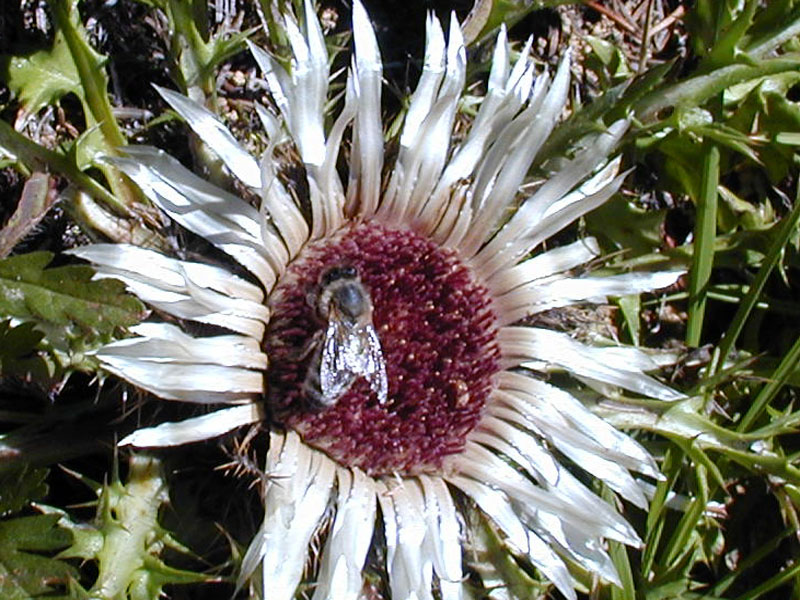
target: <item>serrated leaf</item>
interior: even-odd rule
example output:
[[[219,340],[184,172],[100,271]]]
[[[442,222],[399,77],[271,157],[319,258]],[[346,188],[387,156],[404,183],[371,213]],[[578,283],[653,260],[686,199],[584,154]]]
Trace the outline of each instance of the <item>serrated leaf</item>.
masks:
[[[94,269],[83,265],[70,265],[46,269],[53,257],[50,252],[35,252],[0,260],[0,313],[23,320],[33,320],[52,325],[64,326],[68,335],[110,336],[116,328],[130,326],[138,322],[145,316],[146,312],[140,301],[124,292],[124,284],[115,280],[92,280]]]
[[[34,52],[27,55],[5,57],[2,65],[3,77],[9,87],[17,96],[22,107],[20,118],[22,122],[43,107],[56,102],[66,94],[73,93],[83,99],[84,95],[76,65],[72,57],[66,38],[61,30],[56,30],[52,47]]]
[[[740,46],[747,31],[751,25],[759,3],[754,0],[748,0],[737,14],[731,14],[732,22],[719,30],[721,34],[715,41],[714,47],[698,68],[702,72],[707,72],[719,67],[735,62],[741,52]]]
[[[60,0],[52,5],[54,19],[56,27],[52,46],[29,54],[7,57],[0,64],[0,71],[9,87],[18,97],[22,106],[22,112],[17,119],[22,122],[43,107],[57,102],[66,94],[73,93],[83,102],[87,118],[96,106],[98,93],[106,96],[107,79],[103,67],[107,58],[94,50],[89,43],[87,34],[81,22],[77,7],[77,0]],[[113,140],[118,146],[123,140],[120,136]],[[117,127],[113,121],[106,126]],[[108,115],[95,115],[102,118]]]
[[[77,573],[73,567],[65,562],[48,557],[44,553],[53,553],[71,544],[71,533],[57,525],[59,519],[58,515],[35,515],[0,522],[0,596],[5,600],[24,600],[46,594],[50,596],[61,588],[66,589],[70,582],[77,577]]]

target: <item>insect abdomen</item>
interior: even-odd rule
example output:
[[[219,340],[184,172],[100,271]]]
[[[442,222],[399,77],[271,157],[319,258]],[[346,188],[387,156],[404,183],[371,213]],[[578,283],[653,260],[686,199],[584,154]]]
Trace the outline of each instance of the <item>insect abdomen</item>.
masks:
[[[333,403],[330,399],[326,399],[321,388],[320,373],[320,369],[322,349],[321,344],[318,344],[311,357],[304,381],[303,388],[306,398],[311,406],[316,407],[325,407],[329,406]]]

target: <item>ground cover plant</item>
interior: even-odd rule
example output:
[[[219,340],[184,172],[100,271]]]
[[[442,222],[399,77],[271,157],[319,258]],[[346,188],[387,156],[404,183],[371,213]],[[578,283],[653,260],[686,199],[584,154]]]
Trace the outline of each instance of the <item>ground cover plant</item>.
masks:
[[[796,386],[800,383],[797,293],[800,6],[792,0],[696,0],[373,2],[118,0],[13,0],[0,18],[0,598],[561,598],[795,598],[800,592]],[[355,349],[356,366],[324,367],[312,357],[342,300],[321,301],[323,284],[345,266],[351,292],[365,286],[370,318],[362,331],[382,372]],[[344,379],[344,391],[319,391],[324,406],[308,406],[309,371]]]

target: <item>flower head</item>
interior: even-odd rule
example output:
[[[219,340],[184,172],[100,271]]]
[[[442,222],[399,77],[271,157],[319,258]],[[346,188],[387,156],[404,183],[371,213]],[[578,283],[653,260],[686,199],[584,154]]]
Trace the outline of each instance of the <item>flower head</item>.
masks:
[[[358,598],[377,519],[385,541],[385,566],[393,599],[464,596],[462,544],[470,534],[455,506],[472,502],[498,527],[508,548],[537,567],[568,598],[576,597],[566,562],[577,564],[611,582],[620,581],[606,550],[606,539],[639,546],[635,529],[559,461],[566,458],[640,508],[648,503],[631,471],[658,478],[656,463],[643,447],[593,414],[573,395],[545,381],[541,374],[558,369],[596,390],[619,388],[667,401],[681,396],[644,373],[658,367],[648,355],[634,348],[586,345],[564,333],[524,324],[526,318],[546,310],[670,285],[678,273],[578,276],[573,272],[600,252],[593,238],[540,252],[542,242],[613,195],[622,183],[618,159],[607,159],[628,125],[621,120],[587,142],[576,155],[527,197],[519,189],[565,105],[569,81],[569,56],[563,59],[554,74],[537,73],[526,48],[512,66],[504,31],[499,34],[486,94],[472,124],[458,143],[451,138],[465,83],[466,55],[458,23],[452,19],[447,40],[436,17],[429,16],[424,69],[407,109],[395,159],[386,159],[380,111],[382,65],[375,37],[361,3],[353,3],[354,56],[341,111],[329,128],[322,112],[328,99],[328,56],[320,27],[307,1],[304,29],[288,16],[285,25],[294,56],[288,72],[261,48],[250,46],[265,76],[276,111],[258,107],[271,144],[259,162],[248,154],[213,114],[187,98],[163,89],[162,95],[241,182],[260,196],[259,209],[196,176],[159,149],[130,147],[125,158],[112,159],[172,219],[228,254],[252,276],[236,276],[221,267],[170,258],[149,250],[121,245],[98,245],[74,251],[97,265],[101,276],[118,277],[151,306],[177,318],[222,327],[231,333],[198,338],[167,322],[148,322],[132,330],[137,336],[106,346],[97,354],[106,369],[163,398],[198,403],[232,403],[233,407],[193,419],[138,431],[123,442],[139,446],[170,445],[206,438],[267,417],[271,427],[264,523],[243,561],[245,578],[259,568],[269,598],[292,598],[302,578],[312,537],[322,529],[325,538],[313,598]],[[291,193],[278,173],[275,149],[287,131],[303,162],[300,199]],[[346,182],[337,169],[349,133]],[[323,526],[333,508],[332,525]]]

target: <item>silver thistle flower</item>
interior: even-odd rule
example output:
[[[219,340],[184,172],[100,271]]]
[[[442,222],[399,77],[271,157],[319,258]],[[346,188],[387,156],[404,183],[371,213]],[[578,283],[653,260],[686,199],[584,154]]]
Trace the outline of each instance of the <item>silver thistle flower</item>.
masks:
[[[568,598],[576,598],[566,559],[615,584],[620,581],[606,550],[606,539],[640,546],[635,529],[558,461],[559,453],[642,509],[648,503],[632,472],[658,479],[658,466],[643,447],[590,412],[578,399],[536,375],[557,369],[600,391],[616,387],[669,402],[682,396],[644,373],[659,366],[645,353],[634,348],[586,345],[561,332],[521,324],[522,319],[546,310],[669,286],[679,273],[638,273],[610,277],[572,276],[573,271],[600,253],[593,238],[536,253],[542,242],[611,197],[622,183],[619,158],[607,159],[627,127],[624,121],[613,123],[519,204],[519,187],[565,106],[569,81],[568,55],[553,74],[535,72],[527,46],[512,66],[504,30],[498,37],[486,94],[472,125],[457,145],[450,140],[465,83],[466,57],[459,24],[452,19],[447,40],[436,17],[429,16],[424,68],[406,114],[396,159],[386,168],[380,109],[382,66],[377,43],[363,6],[353,5],[354,58],[341,111],[329,130],[323,124],[329,77],[328,57],[321,30],[308,0],[304,30],[289,16],[285,26],[294,55],[289,73],[257,46],[250,47],[266,78],[278,115],[261,106],[258,112],[272,143],[259,162],[247,153],[214,115],[188,98],[163,89],[162,95],[237,178],[261,197],[260,209],[192,174],[161,150],[133,146],[114,162],[171,218],[237,260],[255,278],[251,282],[220,267],[173,259],[153,251],[124,245],[97,245],[73,251],[96,265],[100,276],[121,278],[143,301],[173,317],[228,328],[229,335],[194,337],[172,324],[150,321],[133,329],[135,337],[107,345],[97,355],[107,370],[164,399],[234,405],[198,418],[137,431],[121,443],[137,446],[169,446],[208,438],[263,419],[262,401],[271,412],[264,523],[243,560],[243,579],[259,569],[265,597],[293,598],[303,574],[311,541],[332,506],[334,514],[315,577],[314,599],[358,599],[377,517],[383,521],[387,575],[393,599],[465,597],[462,544],[467,534],[453,496],[467,497],[503,532],[505,545],[537,567]],[[382,403],[359,376],[324,411],[305,402],[304,382],[312,365],[301,350],[317,343],[323,324],[308,298],[325,270],[344,262],[356,270],[371,299],[371,322],[380,340],[389,385]],[[287,130],[303,162],[307,196],[296,202],[279,177],[273,150]],[[349,180],[342,182],[336,164],[350,124]]]

